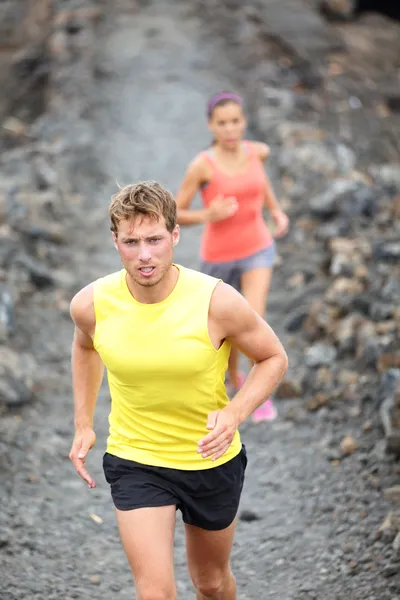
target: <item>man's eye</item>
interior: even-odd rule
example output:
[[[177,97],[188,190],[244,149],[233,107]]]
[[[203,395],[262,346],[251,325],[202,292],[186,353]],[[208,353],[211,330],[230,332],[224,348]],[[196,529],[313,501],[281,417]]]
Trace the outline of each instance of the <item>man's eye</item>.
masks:
[[[160,241],[160,238],[151,238],[150,241],[152,243],[156,243]]]

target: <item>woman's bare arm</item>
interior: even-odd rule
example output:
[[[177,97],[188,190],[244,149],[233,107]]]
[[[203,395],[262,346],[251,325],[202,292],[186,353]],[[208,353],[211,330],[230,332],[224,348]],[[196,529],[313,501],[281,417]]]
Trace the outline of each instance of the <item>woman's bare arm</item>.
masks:
[[[275,236],[278,238],[283,236],[287,233],[289,226],[289,219],[285,212],[281,208],[274,191],[270,179],[266,173],[265,188],[265,193],[264,198],[266,207],[268,211],[275,223]],[[253,142],[253,148],[262,162],[266,161],[270,155],[270,149],[267,144],[260,142]]]
[[[176,196],[178,224],[183,225],[191,225],[204,223],[208,220],[207,216],[208,212],[206,208],[198,210],[191,210],[190,207],[195,195],[205,180],[204,171],[204,166],[201,157],[197,157],[189,166]]]

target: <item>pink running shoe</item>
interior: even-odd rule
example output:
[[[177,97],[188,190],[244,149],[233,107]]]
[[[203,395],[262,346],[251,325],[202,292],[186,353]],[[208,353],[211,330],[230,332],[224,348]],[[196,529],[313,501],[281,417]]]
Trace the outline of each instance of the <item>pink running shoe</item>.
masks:
[[[262,405],[255,410],[252,416],[253,423],[258,423],[264,421],[274,421],[277,417],[277,411],[275,407],[271,398],[268,398]]]

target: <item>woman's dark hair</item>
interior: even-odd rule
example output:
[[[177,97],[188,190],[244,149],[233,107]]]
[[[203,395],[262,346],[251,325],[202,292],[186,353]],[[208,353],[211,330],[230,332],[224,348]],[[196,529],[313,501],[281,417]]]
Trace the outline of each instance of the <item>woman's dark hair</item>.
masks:
[[[222,106],[227,104],[233,102],[239,105],[239,106],[243,107],[243,99],[237,94],[228,91],[224,91],[218,93],[211,97],[207,104],[207,116],[209,119],[212,117],[214,109],[218,106]]]

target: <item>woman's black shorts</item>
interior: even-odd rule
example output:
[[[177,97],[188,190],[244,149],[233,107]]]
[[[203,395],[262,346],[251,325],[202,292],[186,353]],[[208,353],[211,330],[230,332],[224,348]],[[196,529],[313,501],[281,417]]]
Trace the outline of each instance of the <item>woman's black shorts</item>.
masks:
[[[237,514],[247,462],[246,450],[244,444],[239,454],[225,464],[209,469],[192,471],[150,466],[117,457],[108,453],[103,456],[103,466],[106,479],[111,487],[112,498],[117,509],[124,511],[138,508],[174,505],[181,510],[184,522],[208,530],[222,530],[230,525]]]

